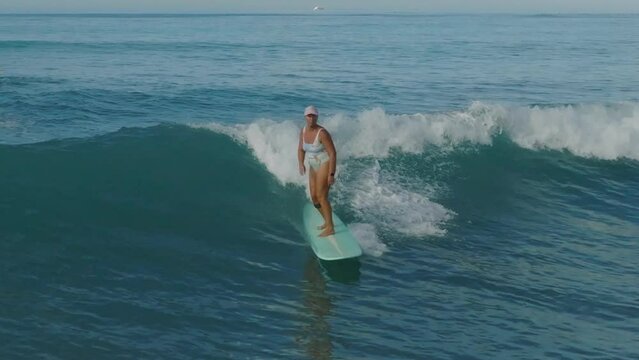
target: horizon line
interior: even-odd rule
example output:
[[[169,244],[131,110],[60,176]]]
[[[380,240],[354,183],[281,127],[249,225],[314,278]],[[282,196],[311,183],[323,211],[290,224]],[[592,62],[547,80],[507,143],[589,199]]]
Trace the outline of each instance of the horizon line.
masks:
[[[197,16],[220,15],[327,15],[338,15],[342,14],[357,15],[382,15],[386,14],[393,15],[480,15],[511,15],[544,16],[579,15],[639,15],[639,11],[635,12],[568,12],[564,11],[550,12],[509,12],[505,11],[479,12],[465,12],[447,11],[447,12],[404,10],[374,11],[346,10],[323,10],[317,11],[309,10],[297,11],[281,11],[277,12],[259,11],[254,11],[240,12],[236,11],[204,12],[189,11],[181,12],[157,12],[137,11],[115,12],[96,11],[82,12],[43,12],[39,11],[29,12],[4,12],[0,11],[0,15],[103,15],[188,15]]]

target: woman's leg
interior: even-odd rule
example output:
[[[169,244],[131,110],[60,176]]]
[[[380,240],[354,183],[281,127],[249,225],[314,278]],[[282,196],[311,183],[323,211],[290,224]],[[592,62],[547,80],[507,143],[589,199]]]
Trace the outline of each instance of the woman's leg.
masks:
[[[322,237],[334,234],[334,228],[332,216],[332,208],[328,199],[328,194],[330,187],[328,183],[329,166],[329,162],[325,161],[315,173],[315,184],[316,192],[320,205],[320,210],[325,221],[324,231],[321,232],[319,236]]]
[[[316,176],[317,171],[315,171],[313,167],[309,166],[309,189],[311,200],[313,204],[323,217],[325,217],[321,210],[321,205],[318,194],[317,189],[317,174]],[[318,225],[318,230],[324,229],[326,225],[324,224],[319,226]]]
[[[316,171],[310,166],[308,166],[309,176],[308,174],[309,184],[309,190],[312,202],[315,206],[317,208],[319,204],[319,198],[317,197],[316,186]]]

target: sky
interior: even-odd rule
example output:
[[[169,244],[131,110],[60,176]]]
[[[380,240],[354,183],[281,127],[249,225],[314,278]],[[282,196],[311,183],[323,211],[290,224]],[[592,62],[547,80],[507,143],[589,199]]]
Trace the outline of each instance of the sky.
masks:
[[[0,13],[162,13],[204,13],[257,12],[283,13],[292,12],[309,12],[317,5],[325,8],[325,12],[415,12],[438,13],[629,13],[639,13],[639,0],[0,0]]]

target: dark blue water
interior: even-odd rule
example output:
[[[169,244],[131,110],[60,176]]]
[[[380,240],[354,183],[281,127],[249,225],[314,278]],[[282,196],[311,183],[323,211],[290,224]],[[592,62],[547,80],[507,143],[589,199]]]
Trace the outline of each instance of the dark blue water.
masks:
[[[639,357],[639,271],[636,267],[639,245],[639,22],[637,16],[367,16],[327,14],[319,16],[278,15],[150,16],[0,16],[0,270],[0,359],[163,358],[420,359],[627,359]],[[359,240],[366,254],[358,260],[334,263],[317,261],[302,235],[301,210],[306,200],[305,179],[297,174],[296,149],[303,108],[311,102],[320,108],[320,121],[332,134],[338,150],[338,177],[331,196],[335,209]]]

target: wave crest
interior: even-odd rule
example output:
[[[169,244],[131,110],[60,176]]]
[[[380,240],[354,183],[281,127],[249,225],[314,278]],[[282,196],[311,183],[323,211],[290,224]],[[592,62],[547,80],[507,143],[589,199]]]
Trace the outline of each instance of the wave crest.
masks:
[[[504,129],[513,142],[524,148],[537,149],[565,150],[577,156],[612,160],[623,158],[639,160],[639,104],[633,103],[621,103],[610,105],[570,105],[555,107],[542,107],[536,106],[507,109],[501,122]]]
[[[462,143],[490,145],[497,134],[504,134],[520,147],[531,149],[566,150],[577,156],[610,160],[624,158],[639,160],[639,103],[571,105],[549,107],[533,106],[528,107],[506,106],[474,102],[467,110],[430,114],[387,114],[382,108],[375,108],[361,112],[352,117],[341,113],[321,119],[322,125],[326,127],[334,138],[340,160],[365,157],[384,158],[394,149],[407,153],[422,153],[428,145],[453,148]],[[232,125],[210,124],[197,126],[228,134],[234,138],[247,144],[254,152],[256,157],[283,183],[302,184],[304,179],[298,174],[296,150],[303,121],[260,119],[250,124]]]

